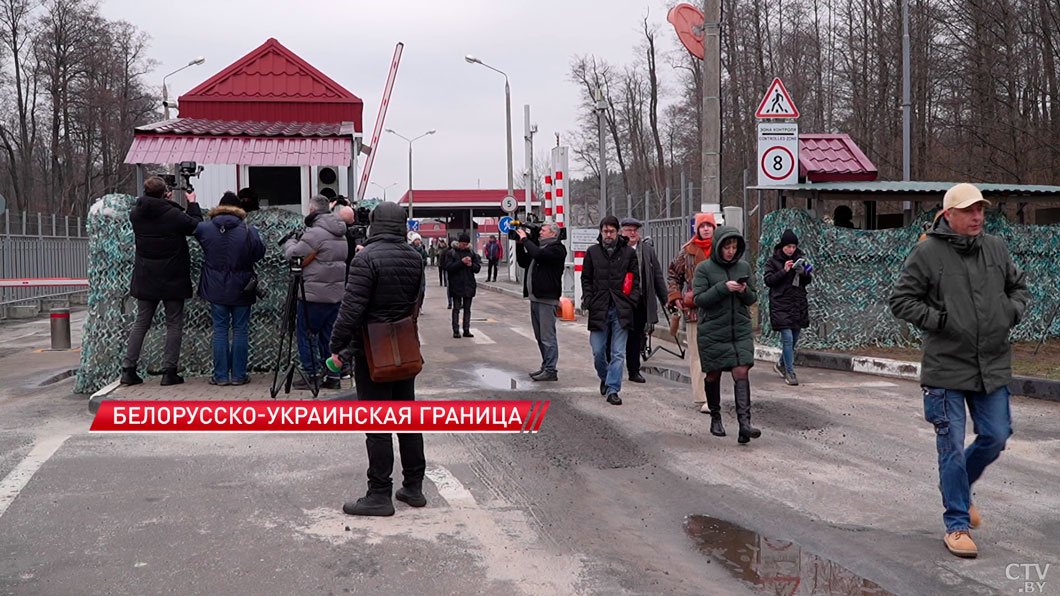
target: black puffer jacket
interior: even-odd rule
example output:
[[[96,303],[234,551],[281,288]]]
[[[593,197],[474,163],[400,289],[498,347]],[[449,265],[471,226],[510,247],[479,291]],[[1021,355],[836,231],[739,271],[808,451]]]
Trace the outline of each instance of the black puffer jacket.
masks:
[[[632,327],[634,305],[639,301],[641,293],[640,273],[636,251],[628,245],[628,239],[624,236],[619,235],[616,241],[616,247],[609,256],[603,246],[602,237],[598,237],[598,243],[588,248],[584,258],[581,280],[583,295],[582,308],[589,311],[588,326],[589,331],[605,331],[608,308],[612,304],[616,307],[622,328],[628,330]],[[623,285],[627,274],[633,274],[631,294],[627,295],[623,293]]]
[[[135,259],[129,294],[136,298],[146,300],[174,300],[191,298],[190,259],[186,236],[192,235],[203,218],[198,203],[189,203],[186,213],[180,205],[164,198],[143,196],[138,198],[129,216],[135,236]]]
[[[517,265],[529,271],[533,264],[532,274],[523,276],[523,297],[530,297],[528,287],[528,279],[532,285],[535,297],[550,300],[558,300],[562,293],[562,279],[566,254],[566,249],[562,242],[555,238],[543,240],[535,240],[528,238],[516,244]]]
[[[468,298],[476,296],[477,283],[474,275],[481,271],[481,258],[469,249],[463,249],[455,246],[446,253],[445,269],[448,273],[448,286],[450,295],[454,297]],[[472,262],[470,267],[461,260],[466,257],[470,257]]]
[[[799,248],[789,257],[782,252],[782,245],[777,245],[771,258],[766,262],[764,278],[765,285],[769,287],[770,309],[770,325],[774,330],[791,329],[802,329],[809,326],[808,304],[806,288],[812,281],[812,274],[805,272],[805,268],[801,266],[785,271],[783,266],[788,260],[795,261],[805,256]],[[794,284],[796,275],[799,279],[798,286]]]
[[[382,203],[373,210],[369,239],[351,262],[348,282],[330,341],[330,352],[339,355],[343,362],[350,362],[354,355],[363,354],[363,331],[366,323],[396,321],[413,314],[421,298],[424,275],[421,255],[406,242],[405,233],[407,226],[403,209],[395,203]]]

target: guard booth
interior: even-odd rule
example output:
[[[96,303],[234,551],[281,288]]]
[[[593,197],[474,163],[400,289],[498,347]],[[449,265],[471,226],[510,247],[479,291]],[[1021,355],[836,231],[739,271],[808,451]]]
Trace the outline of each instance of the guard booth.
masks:
[[[357,157],[361,149],[363,101],[271,37],[263,44],[179,98],[179,117],[138,127],[124,163],[136,164],[138,190],[146,176],[159,172],[168,172],[168,165],[192,160],[206,169],[193,182],[199,202],[205,209],[216,205],[225,191],[250,187],[257,192],[262,207],[277,206],[307,214],[309,199],[315,194],[356,196]]]

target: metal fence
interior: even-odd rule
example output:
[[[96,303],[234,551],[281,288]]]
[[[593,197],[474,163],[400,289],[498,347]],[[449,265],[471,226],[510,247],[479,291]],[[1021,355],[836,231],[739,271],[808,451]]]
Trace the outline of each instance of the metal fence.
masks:
[[[88,264],[88,236],[83,217],[58,216],[53,214],[4,212],[0,218],[0,230],[4,231],[0,239],[0,279],[39,278],[58,277],[87,278]],[[22,288],[0,287],[0,318],[7,318],[9,306],[83,291],[52,287],[28,287]]]

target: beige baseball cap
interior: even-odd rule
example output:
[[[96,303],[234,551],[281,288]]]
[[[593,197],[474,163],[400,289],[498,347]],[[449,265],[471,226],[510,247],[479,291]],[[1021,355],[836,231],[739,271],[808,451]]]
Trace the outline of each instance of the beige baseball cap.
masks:
[[[944,195],[943,210],[958,209],[963,209],[972,205],[977,202],[983,202],[988,206],[993,204],[984,198],[980,190],[974,185],[967,183],[959,183],[950,188]]]

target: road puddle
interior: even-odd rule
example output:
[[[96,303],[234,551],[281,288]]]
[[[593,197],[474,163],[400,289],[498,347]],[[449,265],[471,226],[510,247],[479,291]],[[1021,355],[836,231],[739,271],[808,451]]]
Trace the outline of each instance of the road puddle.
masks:
[[[479,368],[471,372],[477,379],[479,384],[492,389],[509,390],[513,390],[517,388],[517,383],[511,372],[490,368]]]
[[[760,593],[781,596],[895,596],[876,584],[856,575],[833,561],[817,556],[793,542],[768,538],[738,525],[708,516],[692,515],[687,518],[685,525],[686,532],[701,552],[724,566],[732,575],[751,585]]]

